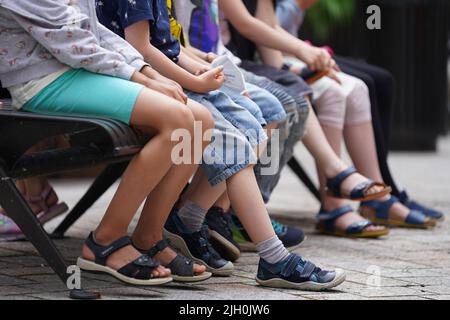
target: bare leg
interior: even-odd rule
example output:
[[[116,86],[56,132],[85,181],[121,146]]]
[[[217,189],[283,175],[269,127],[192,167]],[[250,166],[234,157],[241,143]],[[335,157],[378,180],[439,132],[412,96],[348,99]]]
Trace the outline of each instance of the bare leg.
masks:
[[[383,181],[379,167],[377,158],[375,142],[372,124],[370,122],[357,125],[351,125],[345,126],[344,131],[345,140],[348,151],[358,171],[370,178],[376,181]],[[391,218],[403,221],[405,220],[410,211],[407,207],[400,203],[395,203],[390,210]],[[379,199],[381,201],[385,201],[389,199],[390,195],[384,197]]]
[[[154,136],[135,157],[130,163],[124,174],[117,190],[102,220],[95,233],[97,243],[106,245],[127,234],[127,228],[140,205],[167,173],[172,166],[171,151],[174,144],[171,140],[171,134],[175,129],[183,128],[193,132],[194,118],[191,111],[182,104],[159,93],[143,88],[137,99],[130,121],[133,126],[148,127],[149,131],[156,132]],[[141,254],[131,246],[127,246],[111,255],[107,262],[108,266],[116,270],[138,258]],[[170,275],[170,270],[160,267],[151,272],[155,277]],[[88,248],[83,246],[83,255],[86,259],[93,260],[94,256]]]
[[[320,183],[320,190],[322,198],[322,207],[327,211],[331,211],[344,206],[348,204],[348,202],[342,199],[335,198],[327,196],[325,191],[326,183],[326,178],[319,168],[318,170],[319,177]],[[342,135],[343,134],[342,130],[328,126],[322,124],[323,131],[330,145],[336,154],[340,156],[341,155]],[[336,228],[340,230],[344,230],[350,225],[354,223],[359,221],[364,220],[360,215],[354,212],[350,212],[336,219]],[[376,231],[383,230],[383,227],[370,226],[365,229],[367,231]]]
[[[133,235],[133,239],[134,243],[137,247],[145,250],[149,249],[163,238],[162,230],[173,205],[177,200],[180,194],[194,172],[198,167],[192,155],[191,164],[173,166],[163,179],[147,198],[139,221]],[[193,101],[189,101],[188,106],[193,113],[196,121],[202,121],[202,126],[201,137],[196,137],[196,139],[203,138],[204,133],[214,127],[214,122],[209,112],[200,105]],[[170,248],[167,248],[154,257],[164,265],[168,265],[176,256],[176,253]],[[194,266],[194,272],[199,273],[203,273],[207,268],[196,264]],[[210,141],[203,141],[202,150],[206,148]],[[191,147],[194,151],[194,140]]]
[[[326,177],[330,178],[335,176],[348,167],[336,154],[328,142],[326,137],[322,129],[314,112],[311,109],[311,111],[306,124],[306,134],[303,140],[304,144],[315,159],[318,166]],[[366,180],[366,178],[359,174],[353,174],[343,181],[341,189],[346,192],[349,192],[358,184]],[[371,194],[379,192],[382,189],[379,187],[374,187],[368,190],[367,194]]]
[[[234,210],[253,243],[259,243],[275,236],[275,233],[265,205],[263,200],[253,171],[253,167],[247,167],[227,180],[227,188],[229,197]]]
[[[231,205],[227,192],[225,191],[214,204],[215,207],[217,207],[221,208],[226,212],[230,209]],[[279,123],[275,122],[267,125],[265,128],[266,133],[269,138],[272,136],[273,130],[277,128]],[[258,157],[259,159],[267,147],[267,142],[264,143],[257,147],[256,153]]]

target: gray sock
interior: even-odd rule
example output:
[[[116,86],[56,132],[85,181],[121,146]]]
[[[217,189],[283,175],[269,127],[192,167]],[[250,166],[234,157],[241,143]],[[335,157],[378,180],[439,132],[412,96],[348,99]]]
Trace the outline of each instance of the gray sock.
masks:
[[[196,204],[188,200],[178,211],[178,215],[187,228],[193,232],[200,231],[205,219],[208,210],[204,209],[200,207]]]
[[[281,261],[286,259],[290,255],[289,251],[285,248],[283,244],[276,235],[271,238],[261,242],[256,245],[257,250],[261,258],[271,264],[274,264]]]

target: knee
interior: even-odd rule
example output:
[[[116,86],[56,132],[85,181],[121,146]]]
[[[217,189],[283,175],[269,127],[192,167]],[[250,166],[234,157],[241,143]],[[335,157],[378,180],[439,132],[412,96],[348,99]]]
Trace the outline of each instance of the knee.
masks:
[[[333,84],[320,98],[316,100],[315,104],[316,108],[317,116],[321,124],[341,129],[343,128],[346,111],[346,98],[344,94],[338,84]]]
[[[358,124],[372,121],[371,120],[371,105],[369,95],[369,90],[366,84],[360,80],[356,80],[355,86],[353,90],[348,97],[347,102],[347,112],[345,121],[346,125],[353,124]]]
[[[194,126],[195,118],[191,110],[187,107],[183,105],[170,115],[170,119],[167,119],[167,124],[166,129],[167,133],[172,134],[172,132],[176,130],[182,129],[189,131],[192,135],[194,132]]]
[[[203,132],[207,132],[206,131],[214,128],[215,124],[212,114],[208,111],[209,110],[201,105],[196,105],[191,107],[191,110],[194,117],[195,121],[201,123],[201,127]]]

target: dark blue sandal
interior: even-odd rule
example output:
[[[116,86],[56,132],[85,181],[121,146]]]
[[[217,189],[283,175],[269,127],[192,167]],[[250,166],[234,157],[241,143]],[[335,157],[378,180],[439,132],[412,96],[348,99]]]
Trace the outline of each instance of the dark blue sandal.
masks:
[[[102,246],[96,243],[94,237],[93,233],[91,233],[85,242],[86,246],[91,250],[95,257],[95,261],[92,261],[79,257],[76,264],[84,271],[96,273],[106,273],[127,284],[147,286],[160,285],[173,281],[172,277],[158,278],[154,278],[151,273],[156,268],[161,264],[155,261],[147,255],[143,255],[118,270],[114,270],[106,265],[108,257],[119,250],[127,246],[132,245],[132,241],[130,237],[126,236],[119,239],[107,246]]]
[[[366,228],[375,224],[369,220],[365,220],[351,224],[344,230],[338,230],[336,227],[336,220],[340,217],[346,214],[354,211],[350,204],[336,209],[332,211],[326,211],[323,209],[321,209],[317,216],[318,222],[316,228],[319,232],[324,234],[342,237],[353,238],[376,238],[390,234],[389,231],[386,227],[382,230],[376,231],[366,231]]]
[[[329,178],[326,183],[327,187],[326,191],[328,196],[356,201],[367,201],[379,198],[384,196],[388,194],[392,191],[391,187],[390,187],[383,183],[374,181],[369,179],[361,183],[354,187],[350,194],[344,194],[341,190],[341,186],[344,181],[350,176],[358,172],[353,166],[343,171],[333,178]],[[378,186],[383,188],[382,190],[376,193],[370,194],[366,194],[373,186]]]
[[[421,212],[416,210],[411,210],[407,217],[404,221],[395,220],[389,218],[389,212],[392,206],[396,203],[400,202],[399,199],[392,195],[389,200],[385,201],[368,201],[362,202],[359,210],[362,216],[377,224],[397,227],[414,228],[426,229],[432,227],[436,226],[436,221],[432,219],[426,219],[429,218]]]
[[[169,264],[165,266],[171,270],[173,279],[174,281],[183,282],[194,282],[203,281],[209,279],[213,274],[209,272],[204,272],[201,274],[196,275],[194,272],[194,261],[178,253],[177,255]],[[160,252],[167,248],[169,245],[166,240],[161,240],[150,249],[146,254],[152,258],[153,258]]]
[[[306,261],[296,254],[291,253],[288,258],[283,261],[273,264],[271,264],[260,258],[256,280],[260,285],[270,287],[295,289],[311,291],[320,291],[333,288],[345,281],[346,276],[344,271],[340,269],[336,269],[335,271],[328,271],[322,270],[309,261]]]
[[[446,218],[445,217],[443,213],[434,209],[427,207],[417,202],[410,199],[406,191],[402,191],[398,197],[401,203],[402,203],[410,209],[422,212],[425,215],[437,221],[442,221]]]

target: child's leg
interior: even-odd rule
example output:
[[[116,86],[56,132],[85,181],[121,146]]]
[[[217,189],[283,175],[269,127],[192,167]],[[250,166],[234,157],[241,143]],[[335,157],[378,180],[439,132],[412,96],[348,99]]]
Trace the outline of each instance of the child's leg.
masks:
[[[258,187],[252,167],[248,167],[231,177],[227,181],[227,191],[234,210],[239,219],[242,223],[254,243],[259,243],[275,236],[275,234],[265,205]]]
[[[346,116],[354,111],[348,109],[346,98],[337,84],[332,84],[330,87],[315,103],[318,118],[328,142],[336,154],[340,158],[343,135],[343,129]],[[322,208],[326,211],[330,212],[348,205],[347,201],[328,196],[325,191],[326,185],[326,177],[318,166],[318,171],[322,201]],[[353,212],[349,212],[336,219],[335,225],[338,230],[344,230],[353,223],[364,220],[359,214]],[[381,228],[374,226],[370,226],[364,229],[367,231],[376,231]],[[370,103],[367,107],[368,115],[370,118]],[[382,181],[371,176],[367,176],[377,181]],[[362,119],[360,115],[357,116]]]
[[[170,211],[183,189],[198,166],[193,154],[190,164],[174,165],[158,185],[147,198],[139,221],[133,235],[133,242],[140,249],[147,250],[163,239],[162,231]],[[196,121],[201,122],[202,130],[197,133],[195,139],[202,139],[202,152],[210,142],[203,140],[204,133],[214,127],[214,122],[208,111],[196,102],[189,100],[188,107],[192,112]],[[167,248],[154,257],[165,265],[169,264],[177,255],[171,248]],[[205,271],[204,266],[195,265],[193,270],[197,273],[201,273]],[[191,150],[195,148],[193,139]]]
[[[328,142],[324,133],[314,112],[311,111],[306,124],[306,133],[303,142],[316,161],[317,165],[324,173],[328,179],[337,175],[348,167],[336,154]],[[367,180],[368,179],[358,173],[350,176],[344,180],[341,186],[342,191],[349,192],[357,185]],[[378,186],[374,186],[367,190],[367,195],[376,193],[382,190],[382,188]]]
[[[371,121],[369,91],[367,87],[362,81],[358,80],[354,90],[347,100],[347,106],[348,112],[352,112],[353,116],[348,115],[345,120],[344,135],[347,149],[358,171],[370,178],[376,181],[383,181],[378,161],[373,127]],[[391,218],[404,221],[411,210],[400,202],[396,202],[392,206],[390,210]],[[386,201],[391,197],[389,194],[377,200]]]
[[[152,132],[156,132],[154,136],[135,157],[130,163],[122,178],[121,182],[102,220],[95,233],[96,241],[102,245],[107,245],[127,234],[127,228],[140,205],[166,174],[172,165],[171,153],[174,143],[170,140],[173,130],[184,128],[192,133],[194,119],[191,111],[183,105],[176,101],[154,91],[143,89],[137,98],[130,121],[131,125],[147,128]],[[107,261],[107,265],[116,270],[142,255],[130,245],[112,254]],[[155,276],[166,276],[171,273],[167,269],[159,267],[151,273]],[[92,252],[84,245],[83,250],[83,257],[90,260],[94,258]]]

